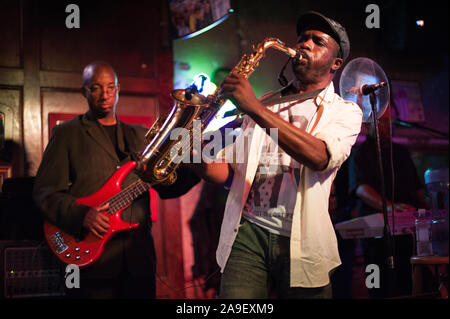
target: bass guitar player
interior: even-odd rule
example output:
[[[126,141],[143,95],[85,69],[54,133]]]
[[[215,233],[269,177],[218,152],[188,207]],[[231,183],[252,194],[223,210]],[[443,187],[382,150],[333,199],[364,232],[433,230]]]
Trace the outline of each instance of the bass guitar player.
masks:
[[[61,231],[60,234],[67,234],[78,240],[105,241],[98,258],[86,267],[80,269],[80,289],[68,289],[67,294],[79,298],[155,298],[155,254],[151,226],[149,193],[145,190],[121,209],[115,209],[108,200],[140,180],[132,167],[137,155],[144,149],[146,128],[141,126],[126,124],[117,119],[116,110],[120,88],[117,76],[113,68],[106,62],[93,62],[84,68],[82,79],[82,93],[90,107],[86,113],[55,127],[50,140],[46,148],[36,177],[33,194],[36,202],[43,214],[47,224]],[[154,188],[162,199],[181,196],[200,180],[186,168],[179,168],[177,182],[170,186],[156,185]],[[62,252],[65,258],[68,253],[72,259],[69,263],[74,263],[88,250],[88,254],[93,252],[91,248],[73,246],[73,251],[66,250]],[[109,236],[119,223],[122,228],[134,228]]]

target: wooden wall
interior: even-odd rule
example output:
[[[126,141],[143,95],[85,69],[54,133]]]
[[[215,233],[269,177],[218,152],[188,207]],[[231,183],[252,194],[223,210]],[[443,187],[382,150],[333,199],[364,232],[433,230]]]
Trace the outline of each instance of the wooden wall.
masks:
[[[95,60],[105,60],[115,67],[121,84],[121,91],[118,109],[118,114],[157,117],[161,108],[166,109],[171,102],[169,94],[172,86],[172,55],[166,30],[167,10],[165,1],[135,3],[99,1],[92,2],[84,1],[78,2],[80,10],[80,29],[66,27],[65,20],[69,13],[65,13],[66,3],[62,1],[32,1],[22,0],[3,2],[0,14],[0,82],[2,107],[13,114],[6,118],[6,130],[5,135],[19,145],[23,145],[24,149],[14,162],[14,176],[34,175],[39,165],[42,152],[48,140],[48,113],[84,113],[87,109],[87,105],[80,93],[81,79],[81,72],[85,65]]]
[[[49,113],[63,113],[80,114],[87,111],[88,106],[80,91],[82,69],[89,63],[96,60],[107,61],[116,69],[121,87],[118,109],[118,115],[151,117],[155,119],[161,112],[166,112],[173,102],[169,95],[172,89],[173,72],[172,51],[168,35],[168,6],[166,1],[77,1],[80,11],[80,28],[67,29],[65,21],[69,13],[65,12],[68,1],[48,1],[18,0],[14,1],[2,1],[0,12],[0,110],[5,116],[5,137],[7,142],[0,154],[0,164],[11,164],[13,177],[25,177],[35,175],[49,137]],[[180,200],[159,201],[159,217],[154,226],[155,240],[158,257],[158,277],[175,289],[170,289],[158,280],[158,296],[166,298],[182,298],[185,293],[176,290],[184,285],[180,227]]]

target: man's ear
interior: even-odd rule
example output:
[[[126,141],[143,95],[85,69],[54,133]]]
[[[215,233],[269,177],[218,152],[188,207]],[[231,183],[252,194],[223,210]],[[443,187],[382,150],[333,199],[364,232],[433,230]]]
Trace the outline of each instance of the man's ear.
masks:
[[[87,98],[87,90],[85,86],[82,86],[80,89],[81,94],[86,98]]]
[[[332,70],[335,71],[339,69],[342,65],[343,63],[343,59],[338,57],[334,59],[332,66]]]

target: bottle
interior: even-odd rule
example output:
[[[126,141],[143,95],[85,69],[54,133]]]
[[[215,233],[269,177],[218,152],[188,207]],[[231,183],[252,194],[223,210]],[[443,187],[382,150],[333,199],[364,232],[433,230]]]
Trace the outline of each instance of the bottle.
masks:
[[[432,243],[430,239],[431,235],[431,221],[428,217],[425,209],[419,209],[417,217],[415,221],[416,236],[416,240],[417,256],[428,256],[432,255]]]
[[[440,168],[438,169],[428,169],[425,173],[424,178],[428,193],[431,199],[432,222],[431,227],[431,237],[433,253],[438,256],[448,256],[449,252],[449,168]]]
[[[438,256],[449,256],[449,222],[448,211],[446,214],[442,216],[434,216],[432,222],[431,226],[432,242],[432,249],[434,254]]]

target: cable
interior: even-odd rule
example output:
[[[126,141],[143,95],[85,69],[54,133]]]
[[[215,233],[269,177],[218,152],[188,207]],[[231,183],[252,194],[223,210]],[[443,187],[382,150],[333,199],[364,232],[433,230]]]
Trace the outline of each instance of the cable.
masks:
[[[209,281],[215,274],[219,272],[220,268],[217,268],[217,269],[207,276],[202,284],[193,285],[185,287],[181,289],[175,288],[171,286],[162,279],[158,274],[159,273],[155,273],[157,279],[167,287],[171,290],[177,292],[184,291],[188,289],[193,288],[204,287],[207,281]]]
[[[392,105],[388,104],[388,110],[387,108],[388,113],[389,125],[389,141],[390,159],[391,177],[392,175],[391,188],[391,201],[392,217],[391,215],[392,221],[392,235],[394,239],[392,241],[392,250],[394,261],[396,252],[395,247],[395,212],[394,208],[395,196],[395,176],[393,160],[393,142],[392,127],[391,106]]]
[[[288,64],[288,63],[293,59],[289,57],[288,59],[282,68],[278,76],[278,80],[279,84],[283,87],[287,86],[288,82],[287,78],[284,75],[284,71],[286,68]]]

